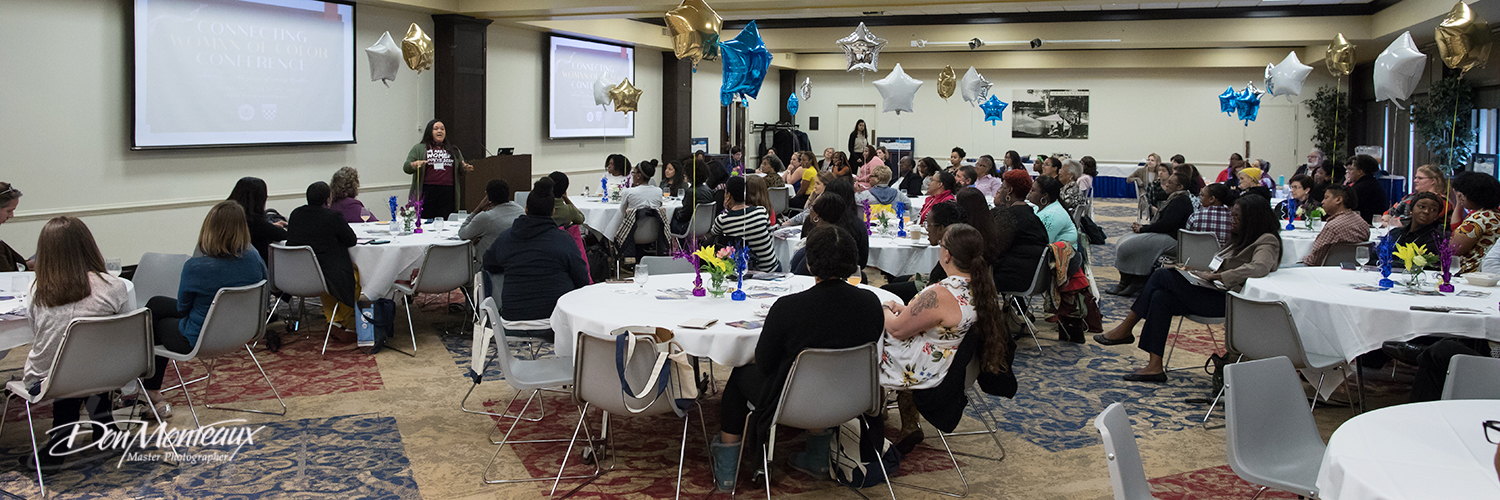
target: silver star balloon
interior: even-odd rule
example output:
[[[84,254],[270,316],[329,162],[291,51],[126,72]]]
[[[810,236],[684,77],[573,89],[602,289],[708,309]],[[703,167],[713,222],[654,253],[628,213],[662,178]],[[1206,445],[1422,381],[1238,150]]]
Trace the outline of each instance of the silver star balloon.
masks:
[[[844,51],[848,64],[847,71],[859,70],[864,71],[878,71],[878,59],[879,51],[887,44],[886,40],[873,35],[866,27],[864,23],[860,23],[853,33],[848,36],[837,41]]]
[[[993,84],[979,74],[975,68],[971,66],[959,82],[960,91],[964,100],[973,106],[985,101]]]
[[[387,30],[374,45],[365,49],[368,56],[372,81],[380,80],[388,87],[390,81],[395,81],[399,68],[402,63],[402,55],[400,47],[396,44]]]
[[[610,95],[610,91],[615,87],[616,83],[611,83],[606,80],[606,75],[602,75],[593,83],[593,96],[595,105],[603,106],[607,105],[611,102]]]
[[[1266,92],[1272,96],[1279,96],[1286,95],[1290,101],[1290,96],[1299,95],[1306,77],[1312,72],[1313,68],[1302,63],[1293,50],[1279,63],[1266,66],[1265,79]]]
[[[912,112],[915,95],[924,82],[913,78],[906,74],[899,63],[888,76],[873,83],[883,100],[883,112],[895,111],[899,115],[902,111]]]
[[[1401,107],[1401,102],[1409,98],[1425,72],[1426,56],[1417,47],[1408,31],[1399,37],[1378,56],[1373,75],[1375,97],[1377,102],[1389,100]]]
[[[810,78],[805,78],[804,82],[799,86],[800,100],[803,101],[807,101],[810,99],[812,88]]]

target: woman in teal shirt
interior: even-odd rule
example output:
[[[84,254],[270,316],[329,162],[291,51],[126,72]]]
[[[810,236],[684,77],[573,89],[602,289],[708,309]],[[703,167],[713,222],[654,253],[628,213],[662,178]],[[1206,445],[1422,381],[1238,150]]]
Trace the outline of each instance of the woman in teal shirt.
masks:
[[[1037,215],[1041,220],[1046,228],[1050,242],[1067,241],[1076,251],[1078,240],[1078,234],[1071,217],[1063,206],[1058,202],[1062,185],[1061,181],[1053,177],[1041,176],[1037,177],[1027,198],[1031,203],[1037,207]]]

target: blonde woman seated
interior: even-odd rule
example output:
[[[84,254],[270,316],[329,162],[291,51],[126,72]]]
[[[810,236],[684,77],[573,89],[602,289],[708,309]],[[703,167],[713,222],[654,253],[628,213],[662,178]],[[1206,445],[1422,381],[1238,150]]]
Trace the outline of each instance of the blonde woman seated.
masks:
[[[986,369],[996,360],[1002,359],[1009,340],[1004,336],[998,297],[989,265],[985,258],[985,240],[978,230],[968,224],[955,224],[946,228],[939,254],[939,263],[948,276],[940,282],[927,287],[907,305],[894,301],[885,302],[885,330],[881,341],[880,382],[884,387],[901,391],[898,396],[902,425],[898,449],[908,451],[921,441],[918,413],[910,390],[936,388],[952,368],[952,359],[965,335],[972,330],[984,336]]]

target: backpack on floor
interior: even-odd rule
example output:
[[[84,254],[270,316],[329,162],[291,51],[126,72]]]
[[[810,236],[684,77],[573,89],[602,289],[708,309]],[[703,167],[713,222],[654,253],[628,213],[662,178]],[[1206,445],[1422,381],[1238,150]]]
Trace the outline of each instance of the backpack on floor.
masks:
[[[394,334],[395,312],[395,305],[393,300],[381,298],[369,303],[361,303],[357,316],[357,346],[370,348],[370,354],[378,353],[382,349],[389,338]]]
[[[834,439],[830,441],[830,476],[841,484],[858,488],[867,488],[885,483],[888,475],[896,475],[902,455],[884,435],[880,422],[867,416],[862,415],[841,424]],[[884,471],[876,461],[884,462]]]

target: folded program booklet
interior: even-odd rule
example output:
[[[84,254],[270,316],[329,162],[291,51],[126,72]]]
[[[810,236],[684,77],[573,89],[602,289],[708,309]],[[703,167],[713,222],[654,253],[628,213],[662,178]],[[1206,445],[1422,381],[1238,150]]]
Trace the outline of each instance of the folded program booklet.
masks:
[[[678,326],[683,328],[698,329],[705,329],[719,321],[717,319],[697,318],[682,321]]]

